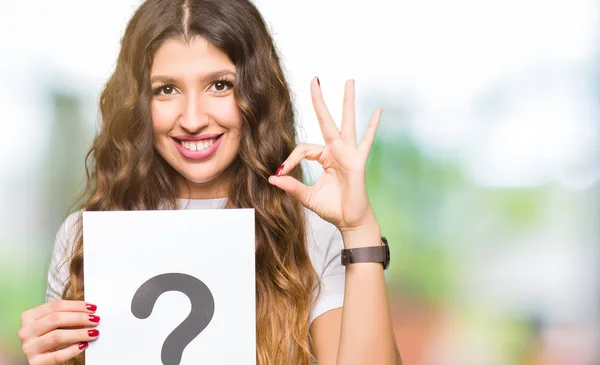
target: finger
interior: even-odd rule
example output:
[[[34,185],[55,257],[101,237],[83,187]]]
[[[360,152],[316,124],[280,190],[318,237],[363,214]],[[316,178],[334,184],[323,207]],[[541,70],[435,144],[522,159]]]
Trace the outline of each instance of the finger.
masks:
[[[324,148],[324,146],[313,144],[298,144],[294,149],[287,159],[282,163],[281,168],[277,170],[276,175],[277,176],[285,175],[299,164],[304,158],[311,160],[317,160]]]
[[[34,357],[28,360],[30,365],[53,365],[62,363],[80,354],[84,350],[88,347],[88,342],[84,342],[80,343],[74,344],[64,349],[56,351],[41,354]]]
[[[303,205],[309,209],[310,191],[311,187],[305,185],[291,176],[272,176],[268,179],[271,184],[276,186],[287,192],[294,197]]]
[[[314,109],[317,116],[324,139],[326,143],[340,138],[340,134],[332,118],[324,101],[321,88],[319,84],[318,78],[315,77],[311,83],[311,95]]]
[[[99,332],[97,329],[89,328],[83,329],[61,329],[52,331],[23,345],[23,353],[29,357],[49,351],[53,349],[66,347],[72,344],[77,343],[92,341],[98,338]]]
[[[354,80],[348,80],[345,85],[343,108],[342,122],[341,129],[341,137],[343,140],[352,144],[352,146],[356,146],[356,132],[355,109],[355,84]]]
[[[366,160],[370,152],[373,143],[383,110],[381,108],[374,110],[370,121],[363,137],[357,149],[363,154]]]
[[[55,329],[69,327],[92,327],[97,325],[100,320],[99,316],[82,313],[72,312],[53,312],[41,318],[31,325],[30,333],[35,337],[43,335]]]
[[[91,313],[95,312],[97,308],[95,305],[82,301],[56,300],[41,305],[26,311],[21,316],[21,325],[34,321],[47,315],[54,312],[82,312]]]

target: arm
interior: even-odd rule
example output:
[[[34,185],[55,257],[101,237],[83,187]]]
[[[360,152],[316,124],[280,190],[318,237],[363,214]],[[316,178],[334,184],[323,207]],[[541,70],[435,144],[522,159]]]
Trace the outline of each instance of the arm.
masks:
[[[397,347],[391,323],[391,318],[382,265],[378,263],[361,263],[346,266],[344,305],[343,308],[336,309],[323,314],[314,321],[311,327],[312,345],[319,365],[347,365],[356,364],[397,365],[402,363]],[[354,248],[372,246],[381,241],[380,227],[373,215],[362,228],[342,233],[345,246]]]
[[[341,234],[345,248],[355,248],[380,244],[380,229],[368,199],[365,178],[366,164],[380,119],[382,110],[378,109],[373,114],[362,139],[357,146],[354,104],[355,100],[354,81],[346,82],[343,107],[341,131],[335,124],[324,102],[319,80],[315,77],[310,84],[313,103],[325,142],[325,146],[303,144],[296,147],[273,176],[269,177],[269,182],[294,196],[306,207],[337,227]],[[395,343],[385,285],[382,265],[377,263],[350,264],[346,269],[344,303],[343,309],[325,313],[314,321],[311,330],[315,352],[321,365],[349,365],[356,364],[393,365],[401,363]],[[325,171],[312,186],[308,186],[286,174],[304,159],[318,161]]]
[[[88,344],[99,336],[99,331],[94,329],[100,318],[94,315],[97,307],[83,301],[69,301],[60,299],[63,288],[69,274],[68,265],[68,259],[72,251],[73,242],[72,235],[74,226],[77,221],[77,214],[74,213],[67,218],[60,228],[56,236],[49,269],[45,303],[24,312],[21,316],[21,326],[18,336],[22,343],[22,351],[30,365],[50,365],[59,364],[78,355],[87,348]]]

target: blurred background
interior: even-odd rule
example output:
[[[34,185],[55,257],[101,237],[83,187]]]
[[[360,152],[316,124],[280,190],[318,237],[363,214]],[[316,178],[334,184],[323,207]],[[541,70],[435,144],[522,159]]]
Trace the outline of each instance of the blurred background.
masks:
[[[310,101],[309,81],[318,74],[332,115],[340,122],[344,80],[356,79],[358,134],[363,132],[372,111],[379,106],[385,110],[368,166],[368,190],[384,233],[390,241],[393,258],[387,276],[398,343],[406,365],[589,365],[600,363],[600,2],[591,0],[393,0],[345,1],[323,0],[257,0],[280,50],[297,107],[302,142],[323,142]],[[17,335],[20,313],[43,302],[48,261],[55,234],[82,185],[84,157],[98,125],[98,96],[114,65],[124,27],[140,1],[35,0],[24,2],[0,1],[0,365],[25,365]],[[310,163],[306,181],[314,180],[321,171]]]

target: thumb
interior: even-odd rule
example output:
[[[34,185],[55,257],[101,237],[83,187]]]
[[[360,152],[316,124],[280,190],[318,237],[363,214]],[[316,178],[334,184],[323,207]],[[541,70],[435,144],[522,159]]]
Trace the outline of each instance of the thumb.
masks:
[[[268,181],[273,185],[285,191],[294,197],[304,206],[308,208],[308,203],[310,195],[310,188],[291,176],[281,175],[283,176],[271,176]]]

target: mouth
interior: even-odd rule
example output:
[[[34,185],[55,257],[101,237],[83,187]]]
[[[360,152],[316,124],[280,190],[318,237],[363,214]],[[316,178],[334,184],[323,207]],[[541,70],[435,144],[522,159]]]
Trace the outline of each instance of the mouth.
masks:
[[[209,148],[221,138],[224,134],[221,134],[215,137],[204,139],[196,141],[186,141],[175,138],[172,138],[187,151],[197,152],[202,151]]]

